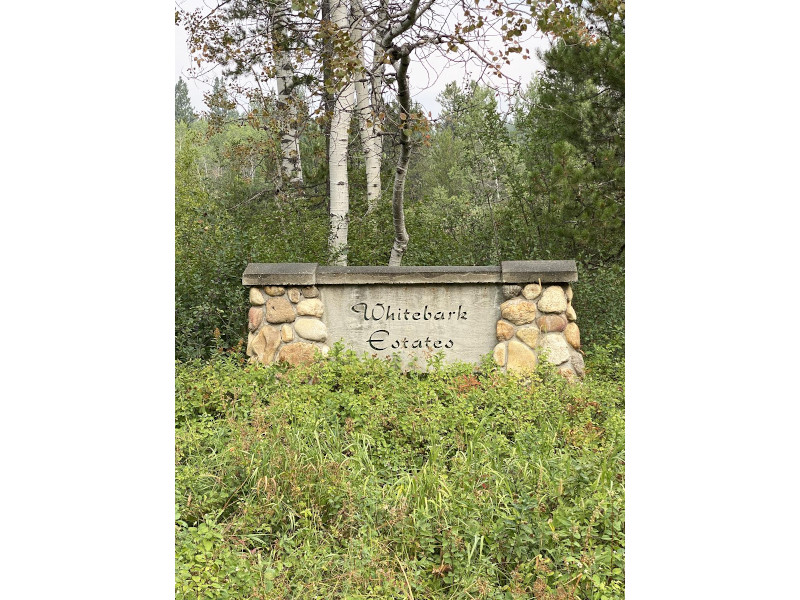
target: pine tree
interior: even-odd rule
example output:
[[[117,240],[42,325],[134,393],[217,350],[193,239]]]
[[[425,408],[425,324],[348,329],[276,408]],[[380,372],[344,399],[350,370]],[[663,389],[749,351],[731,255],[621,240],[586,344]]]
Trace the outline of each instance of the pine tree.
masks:
[[[189,96],[186,82],[181,77],[175,86],[175,118],[176,122],[181,122],[190,123],[196,120],[197,117],[193,110]]]
[[[571,254],[588,264],[604,264],[624,260],[625,162],[625,13],[623,0],[588,0],[564,4],[562,12],[549,12],[539,23],[539,28],[557,36],[554,45],[540,56],[546,69],[530,87],[519,107],[517,123],[524,147],[523,155],[532,176],[526,193],[542,249]]]

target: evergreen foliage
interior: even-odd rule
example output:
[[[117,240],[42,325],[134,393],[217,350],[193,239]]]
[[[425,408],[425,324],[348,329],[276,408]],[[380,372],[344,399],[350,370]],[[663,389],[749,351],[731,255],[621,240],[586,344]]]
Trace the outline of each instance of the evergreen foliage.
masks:
[[[187,84],[181,77],[175,85],[175,122],[191,123],[197,119],[197,117],[193,110],[189,96]]]
[[[563,254],[573,256],[591,266],[621,264],[624,260],[624,153],[625,135],[624,112],[624,4],[618,0],[591,0],[580,3],[565,2],[561,11],[546,13],[539,24],[541,29],[558,35],[555,45],[541,55],[546,69],[530,86],[518,105],[515,119],[527,175],[524,187],[516,189],[515,199],[536,224],[537,237]]]

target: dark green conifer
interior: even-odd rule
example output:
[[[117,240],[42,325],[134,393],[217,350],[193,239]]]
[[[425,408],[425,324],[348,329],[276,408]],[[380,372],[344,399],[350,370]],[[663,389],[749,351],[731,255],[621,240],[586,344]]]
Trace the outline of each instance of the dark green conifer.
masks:
[[[175,121],[180,122],[182,121],[188,124],[196,120],[197,117],[193,110],[189,96],[186,82],[180,77],[175,86]]]

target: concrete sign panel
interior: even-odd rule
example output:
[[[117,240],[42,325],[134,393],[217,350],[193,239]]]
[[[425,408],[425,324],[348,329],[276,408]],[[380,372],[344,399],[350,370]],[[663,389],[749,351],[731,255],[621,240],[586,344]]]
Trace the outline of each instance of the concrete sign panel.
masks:
[[[325,309],[324,321],[328,330],[328,343],[334,343],[341,340],[358,353],[387,357],[397,354],[401,356],[405,365],[414,363],[424,366],[427,358],[441,351],[448,362],[459,361],[477,363],[494,348],[498,306],[502,302],[500,285],[458,284],[445,286],[411,285],[347,285],[325,286],[321,291]]]

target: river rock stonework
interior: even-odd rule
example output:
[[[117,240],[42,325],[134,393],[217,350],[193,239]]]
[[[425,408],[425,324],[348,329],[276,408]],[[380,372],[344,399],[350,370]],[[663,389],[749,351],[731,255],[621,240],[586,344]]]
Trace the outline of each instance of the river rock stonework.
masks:
[[[570,380],[584,375],[584,362],[580,350],[580,335],[577,323],[577,316],[572,305],[573,292],[569,283],[550,285],[537,282],[524,285],[519,296],[505,300],[497,325],[498,333],[502,327],[504,332],[512,330],[507,342],[500,339],[493,352],[493,357],[497,365],[515,372],[532,371],[540,357],[556,367],[559,372]],[[509,323],[506,319],[521,312],[519,306],[525,306],[525,317]],[[522,352],[523,346],[530,354]],[[531,354],[537,360],[530,360]]]
[[[249,296],[252,306],[249,312],[248,327],[250,331],[246,353],[251,363],[256,362],[267,365],[277,361],[284,361],[292,364],[307,363],[313,360],[316,352],[322,355],[328,353],[329,347],[323,343],[327,338],[326,327],[320,319],[323,313],[323,306],[317,299],[313,305],[303,305],[306,292],[316,299],[318,292],[315,287],[302,288],[279,286],[255,286],[250,288]]]
[[[424,369],[431,356],[442,353],[445,362],[479,363],[488,355],[501,369],[523,375],[534,370],[542,360],[553,365],[563,376],[573,381],[585,373],[571,283],[578,280],[574,261],[504,261],[500,266],[462,267],[331,267],[311,263],[249,264],[241,281],[249,288],[248,338],[247,351],[250,361],[268,365],[278,361],[302,365],[328,353],[330,345],[340,341],[357,352],[383,358],[397,356],[405,367]]]

